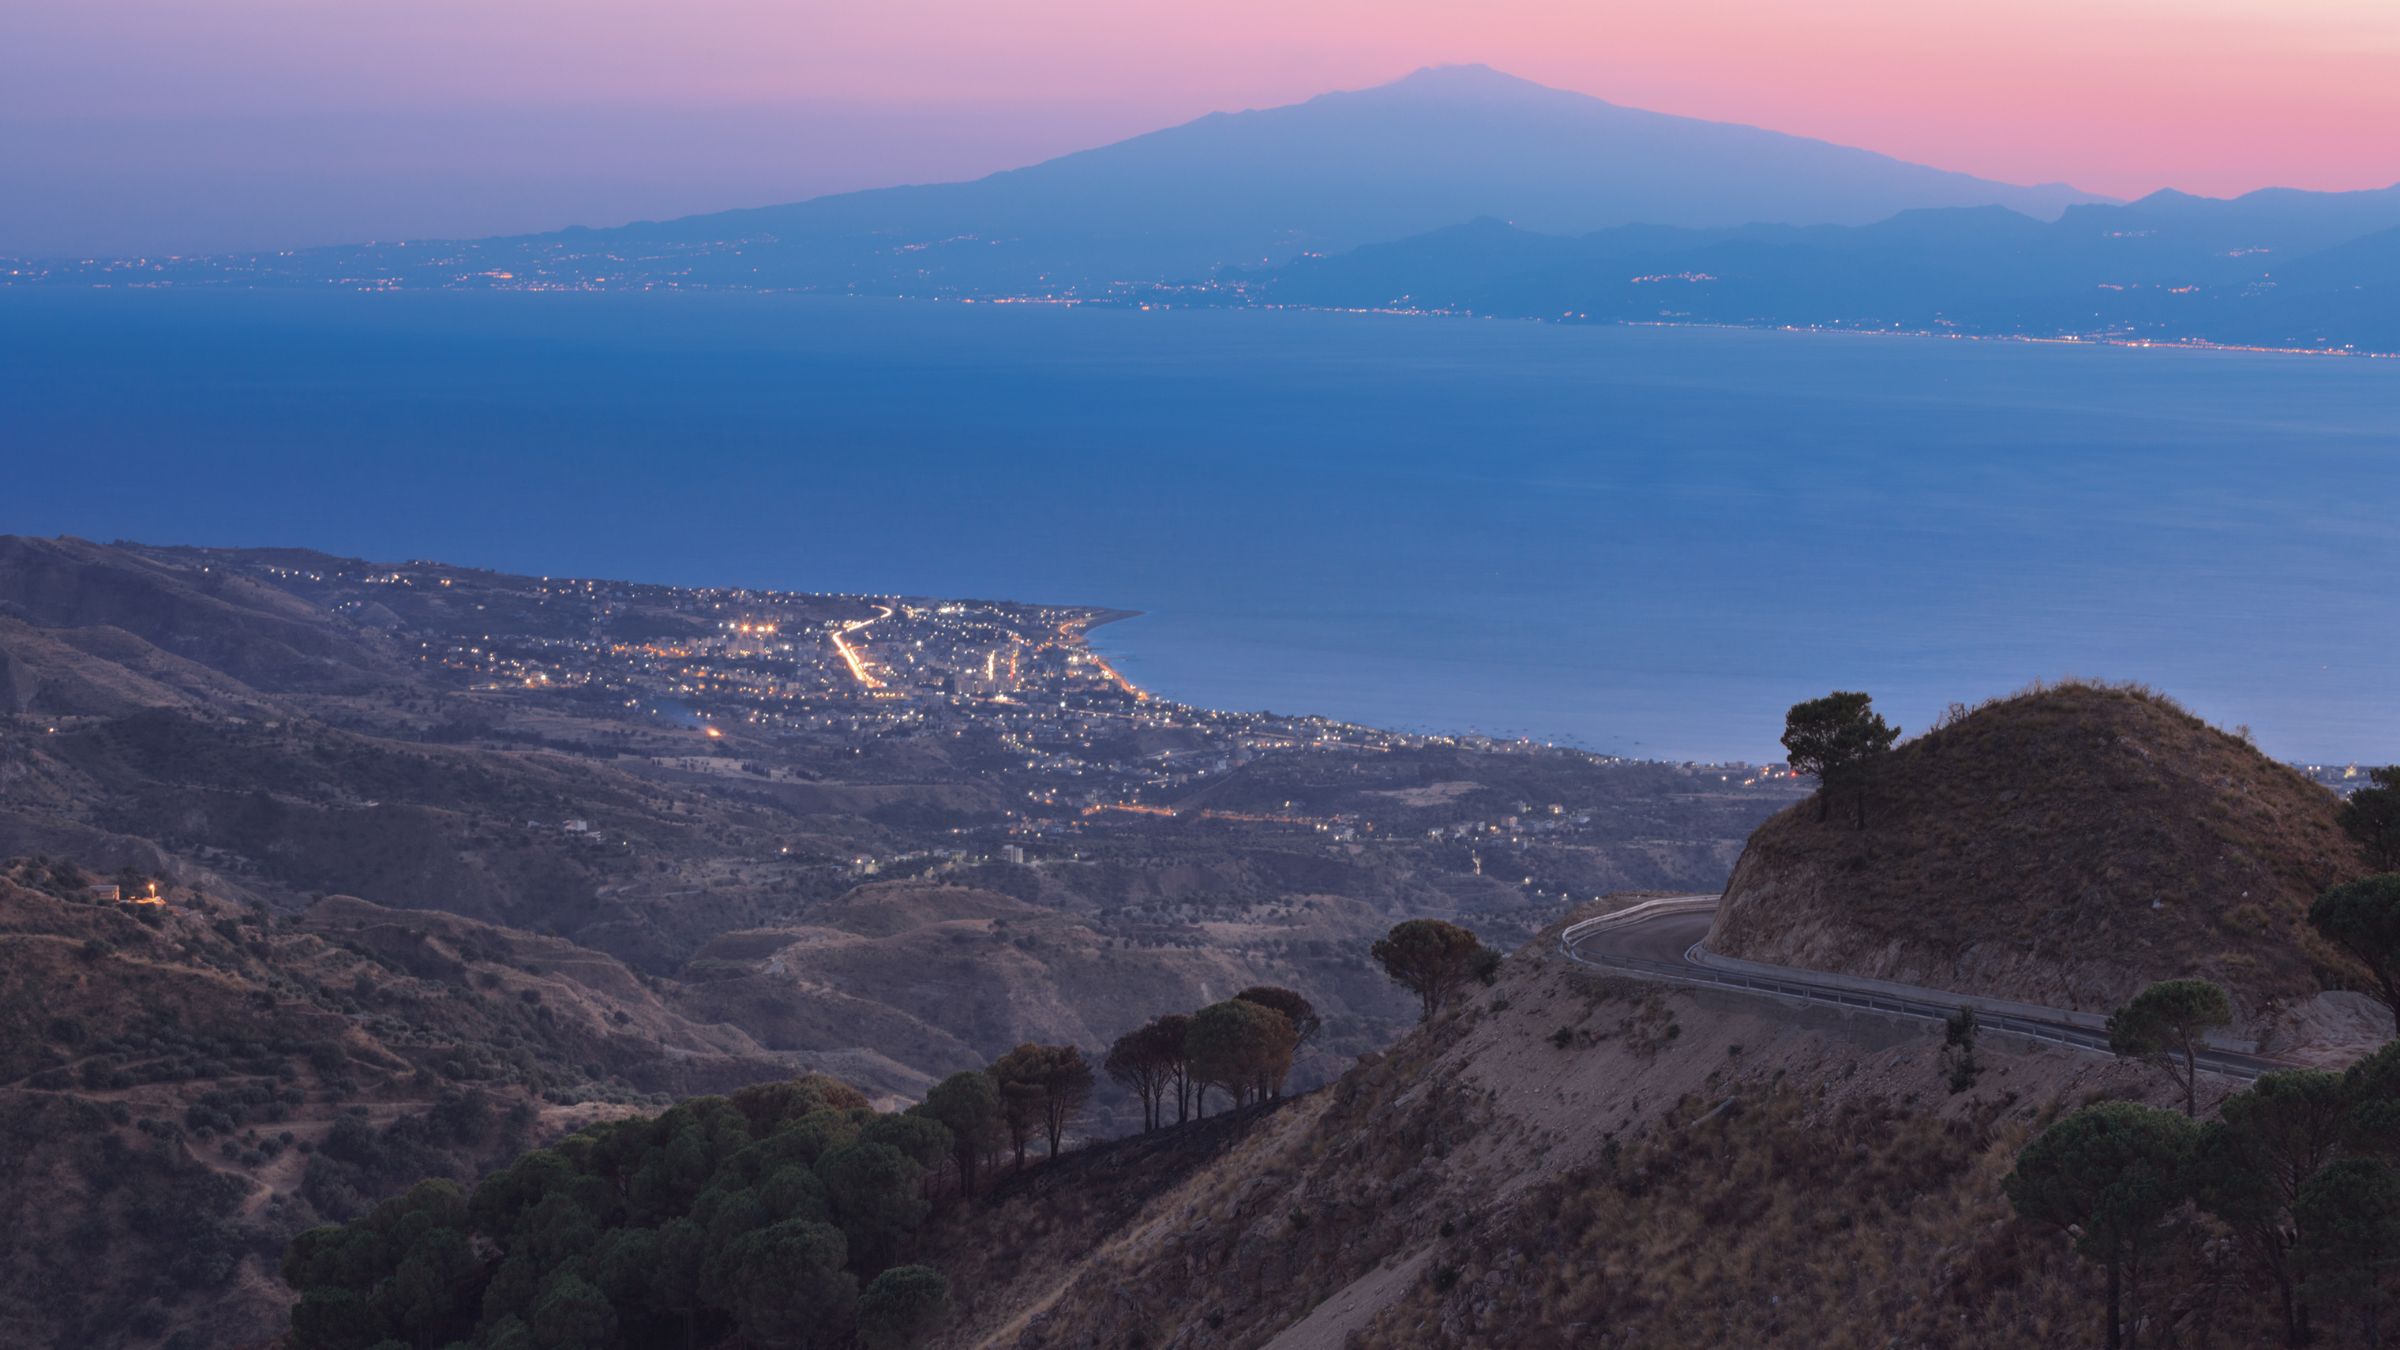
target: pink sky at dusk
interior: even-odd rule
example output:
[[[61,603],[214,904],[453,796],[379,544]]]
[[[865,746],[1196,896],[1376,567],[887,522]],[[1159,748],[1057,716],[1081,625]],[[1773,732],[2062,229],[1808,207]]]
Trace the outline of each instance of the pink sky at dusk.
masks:
[[[1225,109],[1271,105],[1388,80],[1424,64],[1470,60],[1626,104],[1810,135],[2007,181],[2059,181],[2127,197],[2165,185],[2222,196],[2262,186],[2375,188],[2400,180],[2400,2],[2380,0],[1701,0],[1637,4],[1585,0],[734,0],[90,0],[20,11],[0,55],[0,252],[202,248],[544,228],[757,204],[882,183],[969,176]]]

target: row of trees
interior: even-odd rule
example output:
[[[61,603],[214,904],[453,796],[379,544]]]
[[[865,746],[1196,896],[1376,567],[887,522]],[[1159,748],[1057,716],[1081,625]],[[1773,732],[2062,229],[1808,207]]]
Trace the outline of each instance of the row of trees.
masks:
[[[1111,1046],[1103,1062],[1106,1072],[1143,1102],[1145,1132],[1164,1126],[1170,1102],[1178,1124],[1206,1114],[1206,1097],[1211,1088],[1222,1092],[1234,1106],[1281,1096],[1295,1056],[1321,1031],[1322,1019],[1308,999],[1291,989],[1256,985],[1193,1014],[1166,1014],[1124,1035]],[[1501,958],[1465,927],[1439,920],[1408,920],[1374,943],[1370,953],[1388,975],[1419,998],[1421,1019],[1429,1019],[1471,979],[1491,980]]]
[[[1206,1113],[1207,1092],[1219,1090],[1236,1105],[1282,1095],[1295,1053],[1321,1029],[1322,1021],[1308,999],[1289,989],[1260,985],[1195,1013],[1163,1015],[1117,1039],[1101,1063],[1105,1072],[1142,1101],[1145,1132],[1163,1126],[1170,1101],[1178,1123]],[[1096,1085],[1093,1067],[1079,1047],[1028,1042],[1006,1053],[982,1071],[965,1071],[941,1080],[911,1112],[943,1127],[963,1194],[971,1196],[1005,1150],[1021,1169],[1036,1138],[1051,1157],[1061,1153],[1068,1128],[1088,1107]]]
[[[1218,1092],[1234,1107],[1281,1097],[1296,1057],[1322,1030],[1323,1019],[1307,997],[1288,988],[1260,984],[1195,1012],[1163,1014],[1117,1038],[1102,1058],[1101,1069],[1142,1103],[1144,1132],[1183,1122],[1206,1117],[1210,1092]],[[957,1073],[937,1084],[913,1110],[947,1129],[963,1193],[972,1195],[1004,1143],[1020,1168],[1037,1133],[1053,1156],[1060,1152],[1066,1127],[1089,1103],[1094,1084],[1092,1067],[1075,1046],[1026,1043],[1003,1055],[984,1071]],[[1370,952],[1387,974],[1418,997],[1422,1017],[1429,1018],[1470,979],[1490,980],[1501,958],[1466,928],[1434,919],[1399,923]]]
[[[973,1196],[982,1173],[995,1164],[1003,1146],[1012,1153],[1015,1167],[1023,1168],[1031,1140],[1038,1135],[1052,1157],[1061,1151],[1067,1128],[1087,1107],[1094,1088],[1094,1074],[1081,1050],[1071,1045],[1049,1045],[1027,1042],[1002,1055],[983,1071],[963,1071],[938,1082],[909,1113],[937,1123],[945,1130],[963,1194]]]
[[[1104,1057],[1104,1070],[1143,1103],[1145,1133],[1163,1127],[1170,1102],[1178,1124],[1206,1114],[1206,1097],[1211,1088],[1223,1093],[1234,1106],[1281,1096],[1295,1057],[1321,1030],[1322,1020],[1309,1000],[1294,990],[1273,986],[1255,986],[1192,1014],[1165,1014],[1118,1038]]]
[[[1037,1139],[1055,1157],[1095,1091],[1094,1069],[1078,1047],[1027,1042],[977,1070],[950,1075],[905,1113],[878,1114],[849,1086],[818,1076],[687,1101],[656,1117],[602,1123],[521,1158],[468,1192],[446,1182],[427,1182],[352,1222],[302,1233],[285,1253],[284,1276],[301,1294],[290,1339],[298,1350],[368,1350],[388,1344],[477,1346],[478,1350],[651,1344],[899,1347],[916,1343],[947,1315],[949,1287],[938,1271],[901,1263],[915,1229],[931,1213],[936,1168],[955,1166],[964,1196],[1007,1155],[1020,1169]],[[1143,1103],[1145,1130],[1205,1115],[1211,1091],[1237,1106],[1282,1095],[1295,1055],[1322,1031],[1323,1019],[1306,996],[1264,984],[1192,1013],[1161,1016],[1117,1039],[1103,1068]],[[1489,978],[1499,959],[1467,930],[1438,920],[1402,922],[1373,947],[1374,958],[1433,1015],[1468,979]]]

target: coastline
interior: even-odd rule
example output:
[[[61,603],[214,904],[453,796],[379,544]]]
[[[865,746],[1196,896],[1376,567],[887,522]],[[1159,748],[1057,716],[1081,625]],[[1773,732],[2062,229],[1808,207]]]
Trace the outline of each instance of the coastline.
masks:
[[[1309,305],[1273,302],[1223,303],[1140,295],[862,294],[802,289],[648,285],[607,285],[354,286],[330,282],[271,285],[163,280],[73,283],[30,270],[46,261],[0,257],[0,295],[101,293],[380,296],[493,295],[561,297],[746,297],[806,301],[887,302],[899,305],[1078,308],[1161,314],[1173,311],[1279,313],[1390,318],[1493,321],[1570,328],[1666,329],[1743,333],[1927,339],[2023,345],[2400,361],[2400,349],[2264,345],[2191,338],[1960,331],[1924,328],[1872,328],[1796,323],[1746,323],[1629,319],[1588,319],[1553,315],[1484,313],[1468,310]]]
[[[2024,333],[1986,333],[1918,328],[1868,328],[1827,325],[1616,319],[1593,320],[1542,315],[1514,315],[1438,309],[1370,308],[1264,303],[1256,305],[1187,305],[1194,309],[1255,309],[1260,311],[1336,315],[1514,322],[1565,328],[1626,328],[1824,336],[1925,339],[2068,347],[2207,352],[2234,354],[2400,360],[2400,352],[2348,347],[2291,347],[2219,342],[2200,338],[2141,338],[2086,334],[2046,336]],[[1063,303],[1111,303],[1104,301],[1059,301]],[[1142,302],[1144,310],[1159,302]]]
[[[1143,617],[1145,611],[1108,608],[1088,609],[1090,616],[1078,625],[1078,631],[1086,635],[1103,626]]]

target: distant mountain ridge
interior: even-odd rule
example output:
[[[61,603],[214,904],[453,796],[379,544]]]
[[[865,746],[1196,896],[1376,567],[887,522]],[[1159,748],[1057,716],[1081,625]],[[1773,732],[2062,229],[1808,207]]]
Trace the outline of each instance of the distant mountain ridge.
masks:
[[[2164,191],[2128,204],[2076,204],[2048,223],[1997,206],[1910,211],[1864,226],[1751,225],[1724,229],[1629,227],[1570,236],[1540,233],[1488,218],[1405,239],[1229,276],[1225,284],[1251,302],[1338,308],[1386,308],[1599,321],[1725,323],[2213,343],[2319,349],[2400,351],[2400,186],[2368,192],[2316,193],[2274,189],[2222,201]]]
[[[1206,277],[1225,265],[1260,266],[1422,232],[1486,214],[1561,233],[1638,223],[1717,228],[1755,222],[1864,224],[1913,207],[1999,205],[2044,218],[2097,198],[2062,185],[2016,187],[1779,132],[1627,108],[1475,66],[1439,66],[1366,90],[1331,93],[1289,106],[1207,115],[1192,122],[969,182],[887,188],[668,221],[499,239],[324,249],[168,266],[167,275],[260,281],[342,281],[352,284],[712,285],[915,294],[1074,291]]]
[[[1476,66],[1437,66],[1382,85],[1271,108],[1224,113],[968,182],[886,188],[664,221],[472,241],[423,241],[195,259],[15,267],[16,284],[305,286],[348,289],[739,290],[935,298],[1388,309],[1595,322],[1696,323],[2400,352],[2400,188],[2334,193],[2275,188],[2219,200],[2168,190],[2116,203],[2060,185],[2013,186],[1783,133],[1628,108]]]

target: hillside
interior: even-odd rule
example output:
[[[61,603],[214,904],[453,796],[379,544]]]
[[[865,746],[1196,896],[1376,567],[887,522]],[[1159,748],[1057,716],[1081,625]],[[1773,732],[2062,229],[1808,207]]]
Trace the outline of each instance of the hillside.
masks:
[[[1853,829],[1846,795],[1827,821],[1806,801],[1781,811],[1755,832],[1729,884],[1708,944],[1722,954],[2104,1013],[2153,980],[2197,974],[2224,984],[2249,1023],[2292,1012],[2345,975],[2305,922],[2308,905],[2325,889],[2364,870],[2355,845],[2339,828],[2334,796],[2157,695],[2133,688],[2067,684],[2000,699],[1898,747],[1870,778],[1866,829]]]
[[[195,550],[5,538],[0,552],[0,856],[44,854],[106,872],[128,866],[291,915],[330,895],[472,919],[658,981],[662,999],[837,1072],[873,1094],[905,1094],[1030,1038],[1100,1045],[1165,1007],[1202,1004],[1253,983],[1320,989],[1335,1055],[1383,1044],[1406,1005],[1364,970],[1364,944],[1402,912],[1460,915],[1504,942],[1525,936],[1557,895],[1721,881],[1747,832],[1790,788],[1528,747],[1479,751],[1302,720],[1165,708],[1127,719],[1128,697],[1059,636],[1089,612],[978,602],[974,606],[509,576],[431,563],[380,565],[293,550]],[[867,659],[895,661],[895,687],[862,689],[823,633],[863,621]],[[779,631],[771,643],[735,629],[732,614]],[[1536,808],[1544,818],[1519,830],[1498,822]]]
[[[1264,983],[1308,990],[1327,1021],[1292,1078],[1312,1087],[1405,1029],[1411,1003],[1370,967],[1367,945],[1400,916],[1447,914],[1506,944],[1530,934],[1568,893],[1720,883],[1747,832],[1791,786],[1524,745],[1468,747],[1322,721],[1139,703],[1065,637],[1091,610],[688,588],[502,575],[435,563],[373,564],[292,550],[204,550],[0,538],[0,859],[25,858],[0,896],[0,1034],[18,1062],[0,1077],[0,1109],[24,1169],[0,1184],[24,1279],[0,1305],[0,1342],[149,1345],[184,1330],[208,1345],[265,1338],[285,1316],[274,1256],[299,1226],[357,1211],[429,1174],[462,1180],[576,1120],[817,1069],[890,1108],[1029,1039],[1099,1051],[1133,1026]],[[1078,1129],[1103,1138],[1139,1120],[1129,1096],[1106,1082]],[[168,907],[87,903],[86,883],[159,882]],[[866,687],[826,635],[839,630],[879,675]]]
[[[1963,1093],[1946,1090],[1939,1030],[1598,977],[1557,956],[1554,927],[1441,1018],[1322,1090],[1198,1139],[1192,1153],[1104,1155],[1089,1172],[1062,1176],[1047,1207],[1012,1194],[936,1233],[927,1256],[960,1272],[961,1308],[939,1345],[1091,1350],[1128,1345],[1336,1350],[1341,1347],[1765,1344],[2014,1346],[2078,1340],[2098,1290],[2060,1242],[2015,1220],[1997,1186],[2022,1143],[2062,1105],[2103,1097],[2163,1098],[2164,1076],[2132,1062],[1990,1046],[1982,1079]],[[2259,1310],[2233,1307],[2193,1344],[2242,1344]]]
[[[1566,924],[1623,902],[1577,907],[1388,1051],[1367,1054],[1327,1088],[1012,1167],[990,1158],[983,1192],[965,1200],[938,1165],[905,1238],[855,1268],[860,1279],[889,1262],[931,1265],[944,1278],[947,1305],[924,1345],[1029,1350],[1424,1347],[1753,1344],[1990,1346],[2081,1343],[2093,1335],[2104,1277],[2059,1231],[2019,1216],[2002,1184],[2027,1143],[2067,1113],[2096,1102],[2157,1104],[2178,1098],[2169,1077],[2143,1062],[1983,1036],[1963,1076],[1937,1025],[1611,977],[1566,959],[1556,944]],[[2211,1349],[2267,1343],[2281,1323],[2273,1292],[2215,1217],[2186,1213],[2142,1272],[2145,1339]],[[565,1250],[494,1288],[519,1301],[557,1268],[598,1270],[624,1316],[645,1317],[657,1286]],[[592,1135],[521,1163],[516,1173],[627,1162],[614,1136]],[[861,1117],[778,1136],[778,1154],[818,1149],[841,1128],[883,1129]],[[2241,1085],[2209,1076],[2200,1087],[2202,1114],[2214,1113]],[[2389,1109],[2369,1077],[2338,1087],[2364,1108]],[[480,1344],[511,1343],[486,1306]],[[629,1222],[643,1218],[600,1190],[593,1201]],[[2324,1343],[2359,1344],[2329,1315]],[[684,1126],[664,1120],[638,1133],[662,1139]],[[723,1114],[721,1104],[693,1103],[683,1115]],[[608,1344],[644,1343],[622,1323]],[[699,1344],[740,1344],[711,1330]]]
[[[282,1319],[289,1296],[274,1276],[284,1243],[313,1223],[356,1216],[371,1202],[428,1175],[469,1179],[521,1149],[592,1120],[683,1095],[795,1073],[797,1061],[768,1054],[734,1029],[690,1023],[606,957],[460,919],[387,911],[346,897],[325,901],[297,922],[168,884],[163,905],[104,904],[89,897],[91,877],[65,865],[18,862],[0,872],[0,1132],[12,1165],[0,1171],[0,1258],[15,1275],[0,1288],[0,1340],[12,1344],[153,1344],[180,1330],[192,1345],[255,1342]]]

